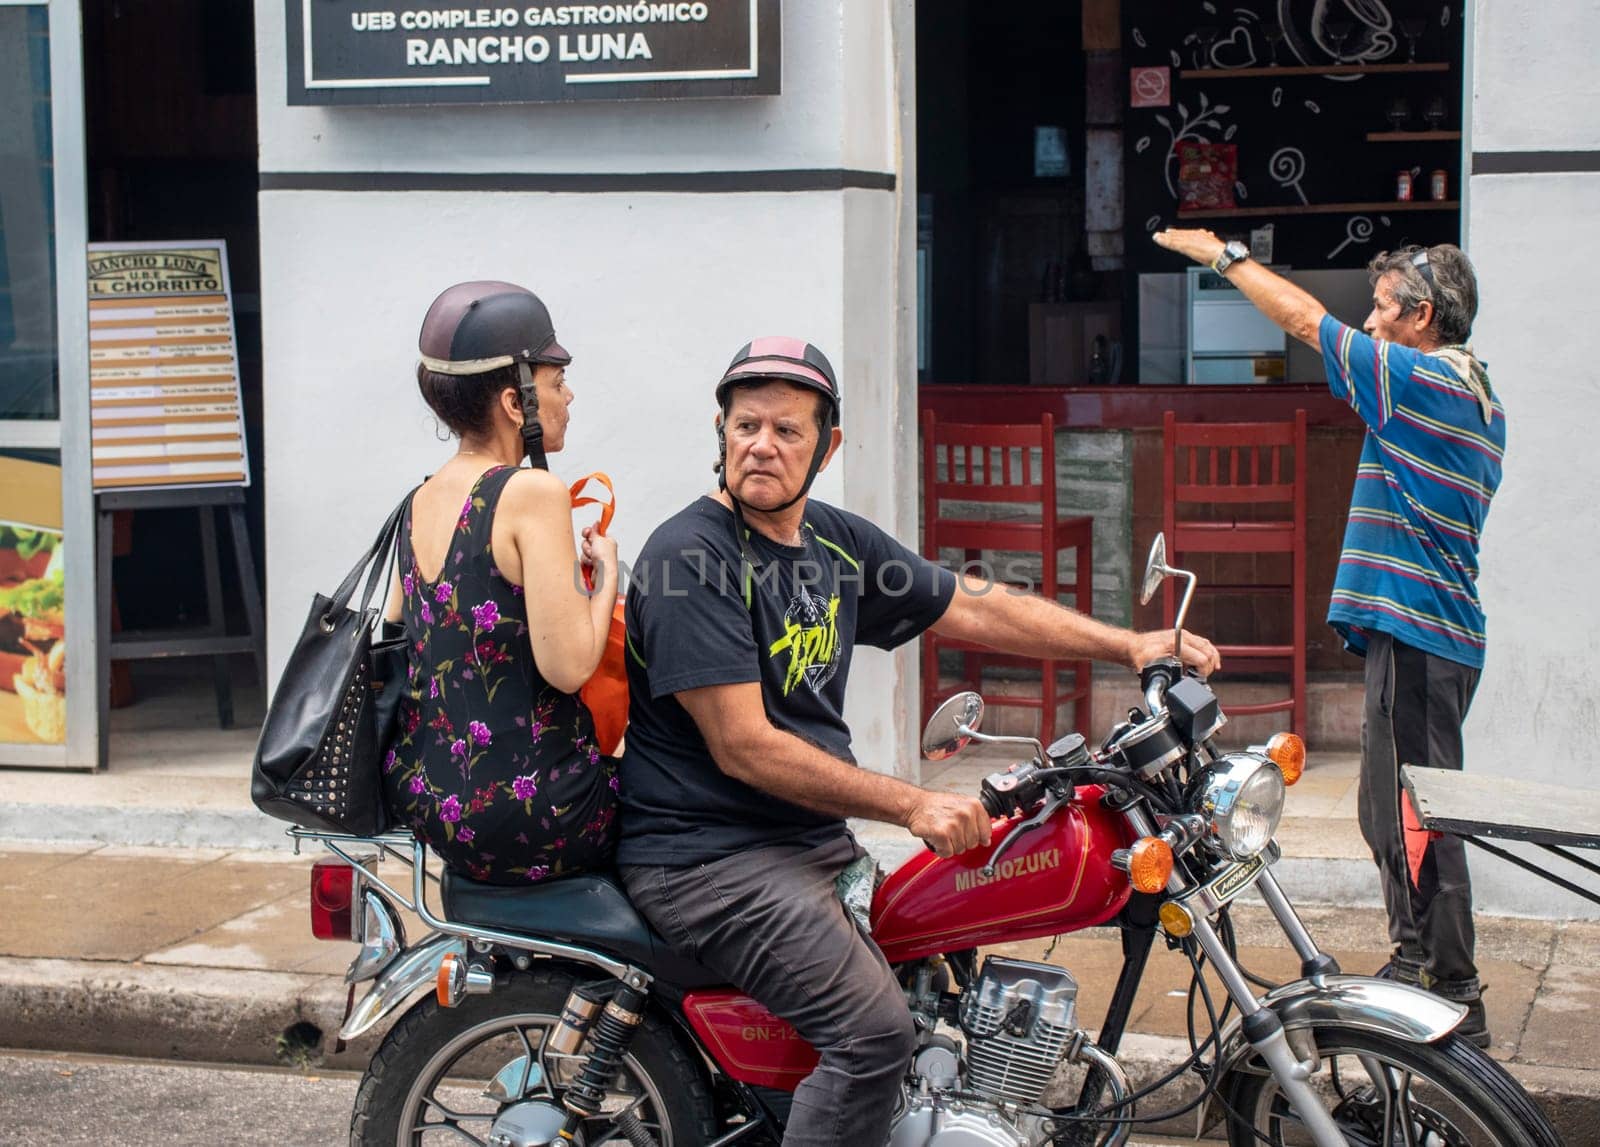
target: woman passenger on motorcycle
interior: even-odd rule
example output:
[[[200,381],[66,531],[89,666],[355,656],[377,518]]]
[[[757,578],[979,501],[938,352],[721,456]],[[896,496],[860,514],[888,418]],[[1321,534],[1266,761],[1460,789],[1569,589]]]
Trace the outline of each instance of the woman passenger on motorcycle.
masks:
[[[526,289],[501,282],[471,282],[449,287],[430,307],[420,335],[419,390],[438,419],[459,440],[457,451],[414,493],[399,537],[399,577],[387,615],[402,622],[410,642],[409,687],[400,707],[399,731],[382,764],[392,818],[426,840],[448,865],[479,881],[518,885],[608,866],[613,851],[616,790],[615,763],[597,750],[591,716],[577,692],[595,671],[605,647],[617,591],[616,542],[585,527],[581,560],[593,566],[594,592],[581,589],[567,487],[546,469],[544,455],[562,449],[573,395],[563,375],[571,355],[557,342],[546,306]]]

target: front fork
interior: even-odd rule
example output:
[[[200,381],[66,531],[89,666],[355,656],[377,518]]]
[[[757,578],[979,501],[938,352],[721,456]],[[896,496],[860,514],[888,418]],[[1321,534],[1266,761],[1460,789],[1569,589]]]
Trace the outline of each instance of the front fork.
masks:
[[[1207,916],[1195,913],[1191,933],[1218,974],[1241,1016],[1241,1031],[1276,1078],[1283,1095],[1299,1117],[1317,1147],[1350,1147],[1309,1081],[1320,1066],[1314,1054],[1303,1061],[1291,1047],[1279,1016],[1261,1003]],[[1305,976],[1335,974],[1339,968],[1333,958],[1321,953],[1268,868],[1257,876],[1257,887],[1299,956]],[[1124,809],[1126,818],[1139,836],[1155,836],[1156,826],[1141,806]],[[1189,887],[1176,867],[1168,883],[1169,893],[1182,894]]]

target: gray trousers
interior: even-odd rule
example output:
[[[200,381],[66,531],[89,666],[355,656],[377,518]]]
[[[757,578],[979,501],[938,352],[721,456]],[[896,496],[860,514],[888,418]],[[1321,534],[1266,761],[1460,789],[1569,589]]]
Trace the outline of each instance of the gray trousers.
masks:
[[[798,1087],[783,1142],[784,1147],[877,1147],[885,1142],[914,1043],[914,1030],[904,996],[878,947],[862,933],[835,895],[834,879],[860,853],[847,836],[817,848],[777,845],[745,851],[709,864],[683,867],[623,866],[620,874],[634,905],[675,949],[723,976],[797,1029],[821,1054],[821,1064]]]
[[[1365,666],[1365,699],[1358,809],[1360,828],[1379,868],[1390,933],[1401,979],[1415,978],[1438,995],[1455,1000],[1477,999],[1480,989],[1475,963],[1471,892],[1464,843],[1456,836],[1431,834],[1421,829],[1399,782],[1399,767],[1406,764],[1459,770],[1463,767],[1462,726],[1478,682],[1480,670],[1419,650],[1385,633],[1371,633]]]

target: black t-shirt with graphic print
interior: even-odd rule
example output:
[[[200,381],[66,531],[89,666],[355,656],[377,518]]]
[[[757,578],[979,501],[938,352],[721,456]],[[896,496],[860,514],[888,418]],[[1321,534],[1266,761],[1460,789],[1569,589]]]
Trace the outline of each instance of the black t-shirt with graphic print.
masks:
[[[759,681],[772,724],[854,764],[843,708],[852,651],[858,643],[889,650],[917,636],[941,617],[955,592],[956,576],[920,557],[859,516],[813,500],[807,503],[800,547],[779,546],[752,529],[747,535],[751,562],[742,562],[732,512],[712,497],[703,497],[658,527],[646,544],[628,582],[626,609],[631,714],[621,766],[621,835],[617,863],[680,866],[703,863],[780,840],[821,844],[844,833],[844,821],[771,796],[720,771],[694,721],[673,695],[694,688]]]

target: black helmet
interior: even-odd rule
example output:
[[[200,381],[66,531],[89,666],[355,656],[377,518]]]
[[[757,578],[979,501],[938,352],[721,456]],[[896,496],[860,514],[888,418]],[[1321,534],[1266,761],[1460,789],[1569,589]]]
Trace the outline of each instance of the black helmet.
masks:
[[[778,380],[807,388],[823,394],[828,401],[827,429],[820,434],[806,478],[798,495],[770,512],[782,512],[806,496],[826,456],[831,440],[830,430],[840,424],[841,402],[838,384],[830,362],[820,349],[804,340],[788,336],[764,336],[745,344],[736,354],[717,384],[716,398],[725,415],[728,410],[731,391],[736,384]],[[717,467],[721,487],[726,490],[726,435],[719,424],[719,459]],[[729,489],[729,495],[738,507],[738,501]]]
[[[499,281],[476,281],[453,285],[436,298],[426,314],[419,337],[420,362],[429,370],[446,375],[469,376],[513,366],[517,368],[524,418],[522,433],[526,453],[534,467],[546,468],[531,364],[567,365],[572,357],[557,341],[549,311],[539,297],[521,286]]]
[[[572,357],[556,340],[553,324],[545,304],[530,290],[500,281],[476,281],[454,285],[437,297],[426,314],[419,339],[419,347],[424,365],[440,374],[463,375],[482,373],[521,362],[566,365]]]

